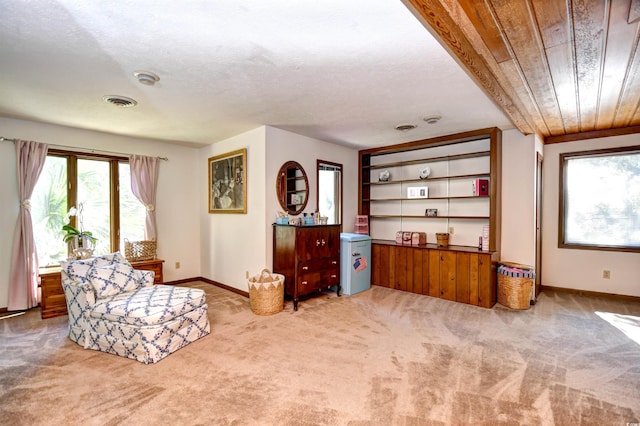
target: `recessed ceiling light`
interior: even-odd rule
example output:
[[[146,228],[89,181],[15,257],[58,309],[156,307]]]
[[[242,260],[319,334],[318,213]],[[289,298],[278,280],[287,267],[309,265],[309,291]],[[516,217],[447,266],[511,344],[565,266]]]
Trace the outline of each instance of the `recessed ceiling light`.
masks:
[[[406,132],[410,130],[414,129],[418,126],[414,124],[400,124],[396,126],[395,125],[395,129],[399,131]]]
[[[102,98],[107,102],[122,108],[132,107],[137,105],[137,101],[133,99],[126,97],[118,95],[107,95]]]
[[[160,77],[154,73],[147,71],[135,71],[133,74],[138,80],[141,84],[152,86],[158,81],[160,80]]]
[[[439,115],[432,115],[430,116],[425,116],[423,120],[429,124],[435,124],[443,117]]]

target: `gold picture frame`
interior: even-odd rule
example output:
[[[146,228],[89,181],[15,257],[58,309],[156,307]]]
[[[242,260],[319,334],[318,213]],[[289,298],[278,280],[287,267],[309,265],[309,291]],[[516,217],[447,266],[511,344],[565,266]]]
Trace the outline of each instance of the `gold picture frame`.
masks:
[[[246,164],[247,156],[247,151],[245,147],[242,149],[208,158],[208,187],[209,213],[231,213],[246,214],[247,210],[247,168]]]

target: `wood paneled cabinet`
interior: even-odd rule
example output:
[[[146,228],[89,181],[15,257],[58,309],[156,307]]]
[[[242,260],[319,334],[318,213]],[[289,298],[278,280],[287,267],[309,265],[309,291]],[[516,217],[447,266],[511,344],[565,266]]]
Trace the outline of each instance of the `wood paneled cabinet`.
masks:
[[[61,273],[59,268],[57,268],[40,274],[41,281],[40,285],[41,293],[41,318],[45,319],[68,314],[65,295],[61,283]]]
[[[496,283],[497,253],[475,251],[467,247],[458,247],[440,248],[435,245],[416,246],[404,246],[394,245],[386,242],[378,243],[374,241],[372,245],[372,284],[478,306],[490,308],[496,303]]]
[[[41,317],[45,319],[68,314],[65,295],[61,283],[61,276],[60,267],[55,268],[43,268],[40,273],[41,282],[40,286],[41,290]],[[159,284],[163,282],[163,259],[154,259],[145,261],[131,262],[131,264],[135,269],[142,270],[150,270],[155,272],[154,284]]]
[[[324,288],[336,286],[338,295],[340,295],[340,225],[313,225],[301,226],[279,225],[273,224],[273,272],[285,275],[285,291],[287,296],[293,298],[294,310],[297,310],[299,300],[301,296],[317,293]]]

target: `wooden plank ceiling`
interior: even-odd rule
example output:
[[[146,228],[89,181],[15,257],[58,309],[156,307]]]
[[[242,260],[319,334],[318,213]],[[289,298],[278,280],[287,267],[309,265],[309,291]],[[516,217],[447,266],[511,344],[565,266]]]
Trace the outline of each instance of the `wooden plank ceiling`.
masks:
[[[494,101],[508,115],[515,126],[524,134],[536,133],[547,143],[559,142],[607,135],[640,132],[640,57],[638,50],[640,23],[640,0],[405,0],[407,4],[428,29],[432,32]]]

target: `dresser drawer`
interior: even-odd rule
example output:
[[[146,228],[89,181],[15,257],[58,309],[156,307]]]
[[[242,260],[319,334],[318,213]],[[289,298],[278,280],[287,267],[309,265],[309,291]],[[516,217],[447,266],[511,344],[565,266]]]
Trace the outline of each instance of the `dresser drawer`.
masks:
[[[323,264],[323,260],[314,260],[316,261],[301,262],[298,267],[297,278],[296,282],[299,295],[306,295],[322,287]]]
[[[335,258],[327,258],[300,263],[297,275],[298,294],[307,294],[322,288],[340,284],[340,279],[339,260]]]
[[[321,278],[325,286],[334,286],[340,284],[340,266],[339,259],[326,259],[324,261],[325,265],[323,269],[322,277]]]

